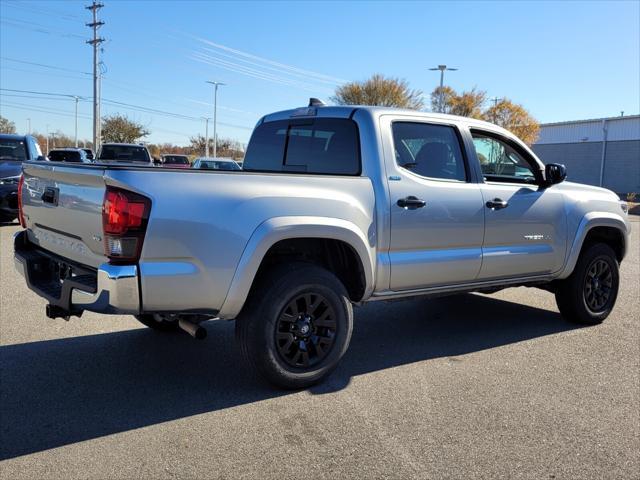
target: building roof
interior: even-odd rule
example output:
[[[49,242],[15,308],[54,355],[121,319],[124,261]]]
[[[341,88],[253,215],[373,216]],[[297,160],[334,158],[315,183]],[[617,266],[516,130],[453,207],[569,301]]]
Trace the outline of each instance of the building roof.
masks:
[[[623,116],[600,118],[541,124],[539,138],[535,143],[539,145],[544,144],[559,144],[593,142],[612,141],[640,141],[640,115]]]
[[[610,117],[606,117],[590,119],[573,120],[558,122],[553,122],[540,124],[540,127],[544,127],[560,125],[578,124],[583,123],[601,122],[604,120],[608,121],[619,120],[624,120],[626,121],[640,118],[640,114],[635,115],[618,116]]]

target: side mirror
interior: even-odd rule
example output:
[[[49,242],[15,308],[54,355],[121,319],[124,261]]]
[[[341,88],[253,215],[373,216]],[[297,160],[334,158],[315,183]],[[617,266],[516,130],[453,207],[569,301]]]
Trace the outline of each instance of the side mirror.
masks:
[[[37,161],[46,161],[48,160],[46,156],[41,155],[36,158]]]
[[[567,174],[566,167],[561,164],[555,164],[547,164],[545,168],[545,178],[548,185],[552,185],[557,184],[563,182],[566,178]]]

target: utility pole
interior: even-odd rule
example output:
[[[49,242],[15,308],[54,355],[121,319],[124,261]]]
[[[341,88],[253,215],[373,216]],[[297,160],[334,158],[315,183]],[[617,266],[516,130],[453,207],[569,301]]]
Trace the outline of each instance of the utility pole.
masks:
[[[75,105],[75,148],[78,148],[78,102],[80,97],[74,95]]]
[[[504,100],[503,99],[496,96],[496,97],[491,98],[490,101],[493,102],[494,106],[494,110],[492,118],[492,120],[495,124],[496,118],[495,106],[496,108],[498,103],[498,102],[502,100]]]
[[[44,155],[48,155],[49,149],[49,124],[46,124],[46,154]]]
[[[214,106],[213,129],[213,157],[216,158],[217,156],[217,95],[218,87],[226,85],[225,83],[214,81],[205,81],[213,85],[214,85]]]
[[[93,38],[85,42],[93,46],[93,147],[96,152],[101,140],[100,107],[100,88],[99,65],[99,45],[106,40],[98,36],[98,29],[105,23],[98,20],[98,10],[105,5],[93,0],[92,5],[84,7],[88,10],[92,10],[92,22],[85,25],[93,29]],[[76,144],[77,147],[77,139]]]
[[[31,118],[27,118],[28,129],[28,133],[30,136],[31,132]]]
[[[440,71],[440,100],[439,111],[442,113],[444,110],[444,93],[443,89],[444,83],[444,71],[457,71],[457,68],[450,68],[445,65],[438,65],[437,67],[429,68],[430,71]]]
[[[206,123],[205,124],[205,157],[209,157],[209,140],[208,127],[210,118],[208,117],[203,117]]]

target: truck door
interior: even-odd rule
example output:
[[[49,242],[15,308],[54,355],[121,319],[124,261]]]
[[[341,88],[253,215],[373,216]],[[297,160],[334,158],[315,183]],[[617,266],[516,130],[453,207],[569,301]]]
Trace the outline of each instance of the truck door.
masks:
[[[471,129],[476,154],[484,179],[481,189],[485,206],[485,232],[483,246],[483,264],[478,278],[484,280],[555,273],[563,266],[566,248],[567,228],[563,196],[552,188],[544,188],[540,163],[518,143],[495,132]]]
[[[393,133],[385,136],[385,165],[390,197],[390,290],[399,291],[474,281],[481,268],[484,224],[484,206],[479,184],[473,183],[458,127],[452,124],[432,122],[428,119],[417,117],[394,118],[385,115],[381,119],[381,131]]]

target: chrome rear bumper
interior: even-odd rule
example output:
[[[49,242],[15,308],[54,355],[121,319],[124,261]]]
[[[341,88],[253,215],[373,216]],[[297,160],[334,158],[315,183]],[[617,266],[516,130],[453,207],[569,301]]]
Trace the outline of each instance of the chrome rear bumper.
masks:
[[[110,314],[140,314],[140,299],[138,275],[138,267],[134,265],[120,265],[102,264],[96,269],[74,263],[40,248],[28,242],[25,231],[20,231],[14,237],[14,262],[16,270],[24,277],[30,289],[47,300],[49,304],[70,315],[80,315],[84,310]]]

